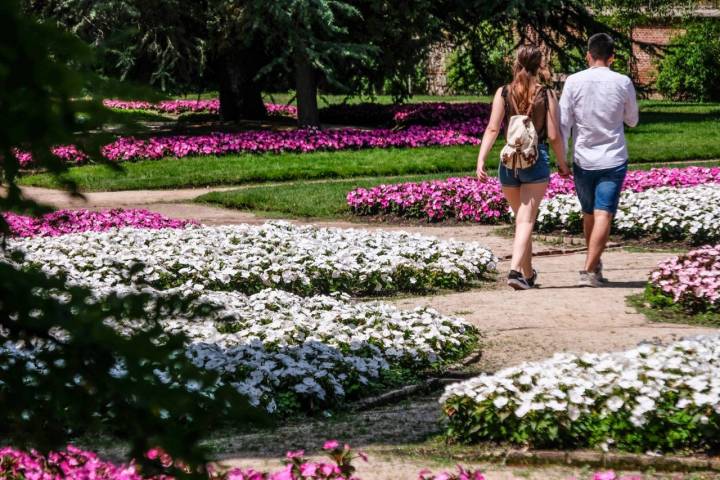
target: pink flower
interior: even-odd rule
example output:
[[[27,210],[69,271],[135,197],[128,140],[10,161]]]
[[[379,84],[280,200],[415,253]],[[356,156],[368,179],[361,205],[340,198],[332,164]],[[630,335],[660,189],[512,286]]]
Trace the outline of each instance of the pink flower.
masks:
[[[153,460],[157,459],[161,455],[161,451],[157,448],[152,448],[146,452],[146,457],[151,460]]]
[[[301,465],[300,466],[300,472],[302,476],[307,477],[311,477],[315,475],[316,475],[318,469],[318,465],[314,463],[305,463]]]
[[[298,450],[294,451],[289,451],[285,454],[287,459],[300,458],[304,456],[305,454],[304,450]]]
[[[336,440],[328,440],[330,441],[326,441],[323,445],[323,449],[326,450],[333,450],[339,447],[339,442]]]
[[[607,471],[603,472],[598,472],[593,476],[593,480],[615,480],[617,479],[616,474],[612,471]]]

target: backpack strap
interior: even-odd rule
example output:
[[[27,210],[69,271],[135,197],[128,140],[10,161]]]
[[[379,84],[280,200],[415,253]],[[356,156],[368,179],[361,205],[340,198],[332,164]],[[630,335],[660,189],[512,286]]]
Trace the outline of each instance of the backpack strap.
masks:
[[[547,92],[545,88],[541,86],[538,85],[538,89],[537,87],[536,90],[535,94],[530,102],[526,115],[526,116],[530,117],[534,109],[535,103],[540,94],[543,93],[545,94],[545,101],[547,106]]]

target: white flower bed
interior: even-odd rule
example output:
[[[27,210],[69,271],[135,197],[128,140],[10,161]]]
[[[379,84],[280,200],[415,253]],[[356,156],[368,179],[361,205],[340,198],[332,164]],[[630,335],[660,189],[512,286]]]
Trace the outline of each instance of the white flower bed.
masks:
[[[469,281],[468,275],[478,275],[477,258],[488,258],[487,269],[495,257],[477,245],[438,241],[410,235],[293,227],[287,224],[274,224],[261,227],[209,227],[170,231],[120,230],[29,240],[12,240],[9,247],[25,253],[23,268],[38,268],[50,274],[64,274],[69,284],[90,287],[98,298],[114,293],[143,291],[154,296],[178,295],[191,301],[188,309],[163,321],[166,331],[184,333],[189,339],[188,354],[197,365],[220,373],[221,381],[232,384],[254,404],[263,406],[270,411],[309,408],[335,404],[346,398],[362,396],[391,369],[410,369],[416,373],[461,358],[477,343],[477,330],[459,318],[443,316],[430,309],[403,311],[381,302],[353,303],[348,294],[302,297],[283,290],[265,289],[253,295],[243,294],[261,287],[248,279],[266,278],[285,287],[283,280],[294,274],[289,287],[311,292],[339,278],[346,279],[330,288],[347,286],[352,275],[387,276],[385,288],[398,288],[394,280],[416,269],[415,277],[436,279],[449,275],[457,281]],[[110,374],[123,375],[123,369],[119,366]],[[138,262],[145,264],[141,270],[133,271]],[[242,268],[249,268],[253,273],[247,276]],[[371,253],[361,254],[365,244]],[[417,253],[411,250],[417,240]],[[215,308],[208,314],[207,304]],[[123,325],[116,328],[143,327]]]
[[[642,192],[623,191],[614,224],[614,228],[618,233],[630,237],[654,235],[666,240],[689,240],[695,243],[700,243],[720,239],[720,185],[702,185],[688,188],[674,188],[670,187],[646,190]],[[582,231],[582,215],[579,200],[573,195],[559,195],[542,202],[539,211],[537,225],[542,230],[566,229],[572,231]]]
[[[370,383],[380,381],[389,369],[412,368],[416,373],[462,357],[476,344],[478,336],[474,328],[459,318],[443,316],[433,310],[421,308],[406,312],[380,302],[352,303],[348,296],[332,297],[325,296],[301,297],[284,291],[266,290],[251,296],[235,292],[205,292],[200,294],[190,289],[160,291],[146,287],[142,291],[158,297],[173,294],[192,300],[189,309],[162,322],[167,332],[186,334],[189,340],[187,354],[197,366],[219,373],[221,381],[232,385],[255,405],[261,405],[269,411],[307,409],[342,402],[347,396],[358,397],[366,394]],[[31,361],[35,353],[0,342],[0,353]],[[112,292],[121,294],[137,292],[136,288],[96,286],[94,290],[99,299]],[[120,365],[108,374],[119,376],[126,374]],[[133,325],[123,324],[118,329],[143,328],[142,324]],[[208,314],[208,305],[215,308]]]
[[[496,259],[491,252],[478,244],[442,240],[399,232],[373,231],[295,226],[282,221],[258,226],[248,225],[155,230],[123,229],[104,232],[88,232],[57,237],[13,240],[10,245],[25,252],[28,260],[50,274],[62,272],[69,276],[69,280],[89,284],[121,285],[132,266],[139,263],[146,265],[141,277],[156,288],[164,289],[189,285],[196,290],[236,291],[255,293],[266,288],[277,288],[307,295],[339,291],[357,295],[393,293],[399,291],[422,291],[435,288],[457,288],[471,284],[495,269]]]
[[[475,341],[477,335],[475,329],[460,319],[441,315],[429,309],[402,311],[388,304],[374,303],[351,304],[348,297],[336,298],[324,296],[306,298],[275,290],[267,290],[251,296],[230,292],[215,292],[199,296],[196,305],[211,304],[221,308],[209,318],[193,318],[194,311],[189,311],[187,318],[169,320],[165,325],[168,331],[185,333],[191,340],[190,355],[198,366],[221,372],[222,378],[249,396],[253,403],[263,403],[272,411],[276,406],[275,398],[286,391],[295,392],[300,397],[323,403],[342,399],[348,389],[352,390],[379,378],[386,369],[399,366],[420,369],[461,357]]]
[[[486,440],[507,441],[550,447],[614,445],[636,451],[717,448],[720,444],[720,336],[709,336],[676,342],[667,346],[642,345],[626,352],[595,354],[557,354],[549,360],[523,364],[503,370],[493,375],[484,375],[448,387],[441,399],[449,422],[449,434],[459,440],[468,442]]]

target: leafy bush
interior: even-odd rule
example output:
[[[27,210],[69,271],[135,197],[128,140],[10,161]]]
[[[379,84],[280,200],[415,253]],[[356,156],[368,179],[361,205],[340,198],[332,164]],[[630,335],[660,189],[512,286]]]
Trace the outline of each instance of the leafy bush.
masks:
[[[715,101],[720,100],[720,22],[714,21],[704,21],[689,26],[686,33],[675,38],[671,43],[666,55],[659,63],[658,68],[659,72],[656,84],[657,89],[666,97],[678,100],[709,101]]]

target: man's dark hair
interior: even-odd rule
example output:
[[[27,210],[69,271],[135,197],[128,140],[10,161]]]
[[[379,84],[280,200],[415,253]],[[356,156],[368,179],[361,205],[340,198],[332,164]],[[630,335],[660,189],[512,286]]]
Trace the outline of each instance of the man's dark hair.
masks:
[[[592,59],[597,60],[608,61],[614,54],[614,46],[615,42],[611,36],[605,33],[599,33],[590,37],[588,43],[588,50]]]

